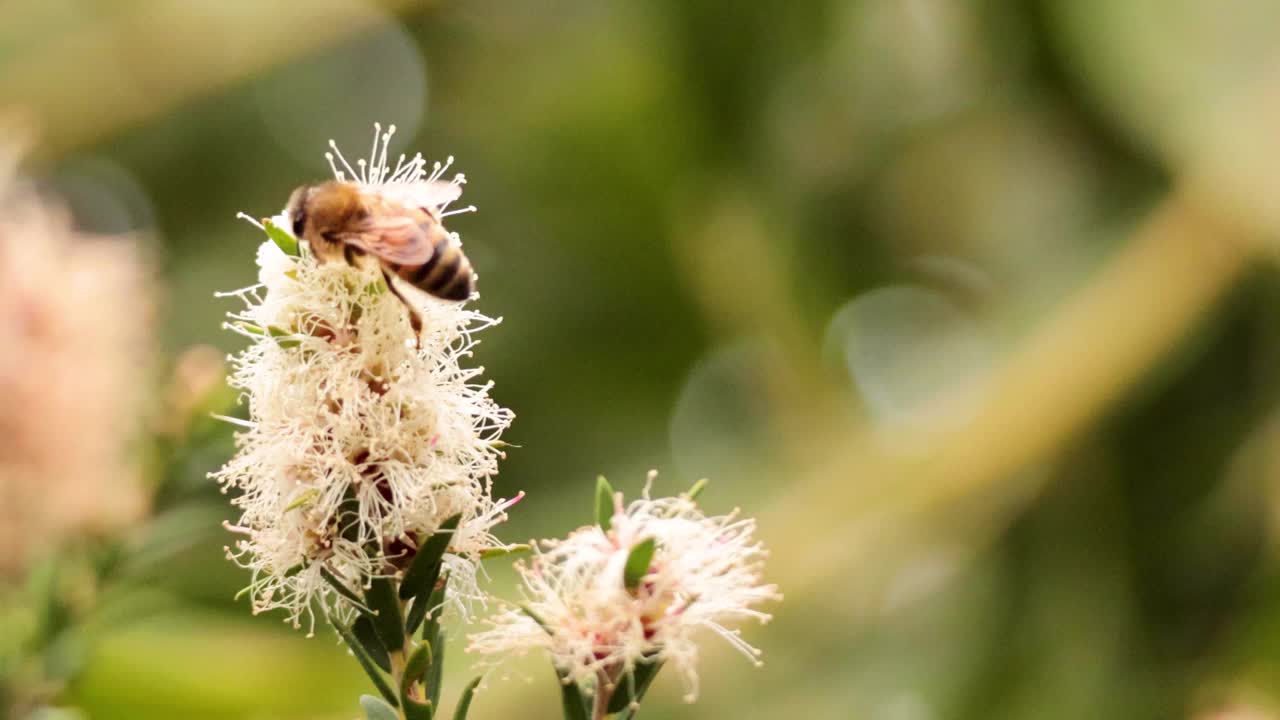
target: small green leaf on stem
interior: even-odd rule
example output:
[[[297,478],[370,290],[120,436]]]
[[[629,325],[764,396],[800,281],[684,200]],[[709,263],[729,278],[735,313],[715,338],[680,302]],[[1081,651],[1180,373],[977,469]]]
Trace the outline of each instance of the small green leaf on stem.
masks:
[[[642,540],[631,548],[624,569],[624,584],[627,590],[634,593],[644,576],[648,573],[656,548],[656,540],[651,537]]]
[[[419,700],[410,693],[414,683],[421,682],[425,690],[428,683],[426,678],[433,670],[438,663],[433,663],[431,643],[423,643],[417,647],[407,662],[401,680],[401,700],[407,720],[431,720],[434,714],[434,703],[431,699]]]
[[[284,512],[286,513],[310,504],[316,500],[321,494],[320,490],[316,488],[310,488],[301,493],[291,502],[285,507]]]
[[[614,489],[603,475],[597,477],[595,497],[595,521],[603,530],[607,531],[611,529],[612,519],[614,512]]]
[[[418,596],[412,602],[406,626],[406,633],[412,635],[416,632],[428,613],[436,609],[442,608],[448,586],[448,573],[437,579],[435,590],[428,597]],[[430,642],[434,635],[434,631],[429,626],[423,633],[424,640]],[[429,624],[438,625],[438,612]]]
[[[499,558],[526,552],[530,550],[531,546],[527,544],[514,544],[502,547],[486,548],[480,552],[480,556],[481,560],[487,560]]]
[[[299,247],[297,239],[283,229],[278,226],[269,218],[264,218],[261,223],[269,238],[287,255],[295,257],[299,255]]]
[[[399,720],[399,716],[394,707],[374,696],[368,695],[362,695],[359,700],[361,706],[364,710],[368,720]]]
[[[352,633],[361,644],[368,655],[383,671],[390,672],[391,667],[388,653],[377,633],[370,616],[362,614],[355,621],[352,626]]]
[[[524,604],[519,605],[520,610],[537,623],[549,636],[553,633],[545,621],[533,610],[528,606]]]
[[[444,657],[446,649],[445,634],[442,628],[436,627],[430,641],[434,651],[434,659],[424,680],[429,700],[433,706],[438,706],[443,683],[442,674],[445,661]]]
[[[588,698],[581,690],[577,683],[557,672],[557,679],[561,687],[562,710],[565,720],[589,720],[590,714],[589,708],[590,704]]]
[[[477,676],[464,689],[459,699],[453,716],[453,720],[466,720],[467,715],[476,689],[482,680],[482,676]]]
[[[434,589],[440,570],[443,556],[453,535],[461,520],[461,514],[448,518],[419,548],[409,569],[406,573],[400,587],[400,598],[405,599],[421,596],[429,596]]]
[[[406,720],[432,720],[434,715],[434,708],[432,702],[421,702],[406,698],[404,707]]]
[[[414,650],[406,664],[401,679],[400,691],[403,698],[407,698],[413,684],[423,680],[432,663],[432,652],[430,643],[422,643]]]
[[[607,709],[608,713],[620,713],[629,708],[633,701],[637,704],[641,701],[662,665],[661,661],[656,659],[651,662],[642,661],[636,665],[632,672],[624,676],[618,683]]]
[[[373,625],[384,646],[389,649],[403,648],[404,642],[404,620],[393,582],[390,578],[380,577],[371,580],[365,594],[367,604],[374,612]]]
[[[365,613],[372,614],[372,612],[365,604],[363,599],[353,591],[342,581],[334,575],[326,568],[322,566],[320,570],[321,577],[341,596],[358,609]]]
[[[695,482],[686,493],[690,500],[696,500],[700,494],[704,491],[709,484],[709,479],[703,478]]]
[[[359,641],[350,629],[334,621],[333,625],[356,659],[381,695],[390,703],[398,703],[396,694],[380,673],[374,662],[368,655]]]

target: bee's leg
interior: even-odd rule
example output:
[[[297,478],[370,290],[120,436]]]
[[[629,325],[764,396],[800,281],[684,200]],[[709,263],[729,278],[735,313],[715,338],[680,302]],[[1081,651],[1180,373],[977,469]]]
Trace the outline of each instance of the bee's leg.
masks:
[[[421,349],[421,333],[423,325],[421,316],[416,308],[412,305],[407,300],[396,287],[393,281],[391,274],[387,268],[383,267],[382,272],[385,282],[388,288],[401,302],[407,311],[409,316],[409,321],[414,334],[415,346],[417,349]]]

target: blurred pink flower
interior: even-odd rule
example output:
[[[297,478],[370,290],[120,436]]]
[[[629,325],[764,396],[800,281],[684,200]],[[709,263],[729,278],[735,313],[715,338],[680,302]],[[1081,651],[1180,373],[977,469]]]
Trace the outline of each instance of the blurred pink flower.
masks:
[[[74,231],[67,211],[36,194],[13,173],[15,154],[0,148],[0,473],[0,575],[17,575],[32,557],[44,553],[71,535],[108,532],[125,526],[142,514],[146,500],[129,449],[148,355],[152,312],[147,276],[138,245],[130,239],[88,236]]]

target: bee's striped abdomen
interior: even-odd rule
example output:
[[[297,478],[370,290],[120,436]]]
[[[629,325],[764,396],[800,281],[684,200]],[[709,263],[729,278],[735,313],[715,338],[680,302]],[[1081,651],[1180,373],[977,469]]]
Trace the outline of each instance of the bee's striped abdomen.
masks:
[[[468,299],[472,295],[474,281],[472,267],[462,250],[451,243],[448,235],[433,221],[423,222],[423,228],[432,239],[434,250],[431,257],[423,265],[399,267],[396,271],[400,278],[429,294],[446,300],[459,301]]]

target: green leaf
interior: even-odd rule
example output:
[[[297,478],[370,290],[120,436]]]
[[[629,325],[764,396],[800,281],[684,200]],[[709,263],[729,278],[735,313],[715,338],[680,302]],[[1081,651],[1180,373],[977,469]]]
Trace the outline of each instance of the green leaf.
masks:
[[[499,558],[526,552],[530,550],[531,546],[527,544],[514,544],[502,547],[488,548],[483,549],[480,553],[481,560],[487,560]]]
[[[532,619],[549,635],[553,634],[546,622],[533,610],[528,606],[524,604],[518,604],[519,609]]]
[[[694,484],[686,493],[690,500],[696,500],[697,498],[709,484],[709,479],[703,478],[695,482]]]
[[[289,503],[284,510],[285,513],[303,507],[312,503],[321,495],[321,491],[316,488],[310,488],[299,494],[293,501]]]
[[[400,720],[399,715],[393,706],[374,696],[368,695],[361,695],[359,701],[366,714],[367,720]]]
[[[361,614],[352,625],[352,633],[361,644],[368,655],[383,671],[390,672],[390,661],[388,652],[377,633],[370,616]]]
[[[561,687],[562,710],[565,720],[589,720],[590,714],[588,698],[581,690],[577,683],[564,677],[558,670],[557,679]]]
[[[437,627],[432,637],[431,644],[435,653],[434,660],[424,681],[429,699],[433,706],[437,706],[443,685],[442,674],[444,663],[444,656],[446,648],[444,629]]]
[[[372,614],[372,611],[365,604],[363,599],[353,591],[342,581],[335,576],[326,568],[322,566],[320,572],[322,577],[337,593],[350,602],[358,609],[365,613]]]
[[[297,333],[275,326],[270,326],[266,328],[244,321],[238,321],[233,325],[229,324],[225,327],[238,329],[251,335],[262,337],[269,336],[277,340],[277,344],[284,348],[298,347],[302,343],[297,338]]]
[[[404,647],[404,620],[393,582],[390,578],[380,577],[371,580],[365,594],[367,605],[374,611],[373,626],[384,645],[391,653]]]
[[[649,687],[662,665],[660,659],[649,662],[642,661],[636,665],[632,672],[620,679],[607,707],[607,713],[620,713],[629,708],[633,698],[637,704],[642,700]]]
[[[655,539],[651,537],[643,540],[632,547],[628,556],[624,570],[624,585],[629,592],[635,592],[644,576],[648,573],[656,547]]]
[[[299,247],[297,239],[289,233],[275,224],[271,219],[263,219],[261,222],[269,238],[287,255],[295,257],[299,255]]]
[[[464,689],[457,703],[453,717],[453,720],[466,720],[467,715],[476,689],[482,680],[482,676],[477,676]]]
[[[291,337],[297,333],[272,325],[265,329],[258,325],[241,320],[235,323],[236,327],[250,334],[264,337],[269,335],[276,338],[285,337]]]
[[[602,474],[597,479],[595,498],[595,521],[603,530],[608,531],[611,527],[612,519],[614,512],[614,489]]]
[[[414,683],[422,681],[432,664],[432,651],[430,643],[422,643],[414,650],[406,664],[402,676],[400,690],[402,698],[408,698],[409,691]]]
[[[374,662],[368,655],[359,641],[350,629],[339,623],[332,623],[335,628],[381,695],[389,702],[394,703],[398,702],[396,694],[380,673]]]
[[[434,703],[431,698],[423,702],[410,696],[410,690],[415,682],[422,682],[425,690],[428,683],[427,675],[433,673],[439,662],[433,662],[431,644],[425,643],[419,645],[407,661],[401,682],[401,699],[407,720],[431,720],[434,713]]]
[[[429,596],[418,596],[412,602],[406,626],[406,632],[410,635],[415,633],[431,609],[442,607],[447,590],[448,578],[447,574],[437,580],[436,587]],[[429,642],[435,632],[429,628],[423,634],[423,639]],[[432,618],[431,624],[438,624],[438,614]]]
[[[434,590],[441,567],[443,556],[453,535],[461,520],[461,513],[447,519],[425,542],[421,543],[410,567],[406,573],[400,587],[400,598],[407,599],[422,596],[429,596]]]
[[[434,713],[434,705],[430,702],[421,702],[406,698],[404,707],[406,720],[432,720]]]

